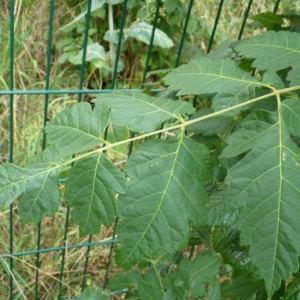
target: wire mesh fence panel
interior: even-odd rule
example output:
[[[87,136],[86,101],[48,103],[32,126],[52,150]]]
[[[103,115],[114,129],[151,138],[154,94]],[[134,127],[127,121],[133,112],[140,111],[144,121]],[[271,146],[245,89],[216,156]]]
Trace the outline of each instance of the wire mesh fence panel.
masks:
[[[0,21],[1,50],[0,91],[0,134],[1,164],[9,162],[24,166],[30,162],[36,153],[50,147],[43,127],[62,111],[78,102],[89,103],[94,108],[92,100],[95,95],[99,97],[118,91],[127,92],[146,91],[151,94],[161,93],[164,88],[161,78],[169,70],[177,67],[197,57],[202,57],[227,40],[236,40],[251,36],[254,29],[248,25],[252,22],[250,17],[258,13],[269,11],[275,12],[292,4],[281,1],[208,1],[179,0],[135,1],[123,0],[99,1],[51,0],[47,1],[31,0],[23,1],[11,0],[5,2]],[[65,167],[59,175],[59,206],[56,213],[49,203],[38,203],[43,209],[34,209],[31,216],[18,216],[18,205],[30,205],[18,200],[0,213],[1,242],[0,299],[76,299],[86,287],[101,286],[106,289],[110,278],[114,277],[121,271],[114,259],[114,251],[117,240],[115,229],[118,223],[117,216],[111,226],[102,225],[99,233],[81,235],[71,215],[73,208],[67,205],[65,183],[72,164]],[[134,134],[120,127],[118,133],[130,141],[106,155],[121,168],[136,145],[129,138],[134,139]],[[103,145],[118,140],[109,124],[103,135]],[[112,299],[121,299],[122,291],[111,295]],[[37,196],[34,203],[38,202]]]

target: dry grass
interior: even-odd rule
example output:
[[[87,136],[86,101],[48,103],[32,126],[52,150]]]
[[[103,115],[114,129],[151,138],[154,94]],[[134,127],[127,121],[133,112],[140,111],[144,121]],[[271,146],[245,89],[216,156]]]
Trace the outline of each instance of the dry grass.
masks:
[[[46,71],[47,33],[49,9],[48,1],[20,1],[16,2],[15,17],[15,61],[14,84],[16,89],[25,90],[36,90],[45,88]],[[14,129],[14,161],[20,165],[25,165],[36,152],[40,151],[42,143],[42,133],[44,122],[44,95],[14,95],[13,119]],[[40,255],[39,276],[39,299],[54,299],[58,292],[61,261],[61,252],[53,251]],[[35,255],[27,255],[13,258],[14,264],[14,289],[15,299],[33,299],[35,283]],[[86,248],[66,250],[63,294],[68,298],[77,296],[80,292],[86,253]],[[245,13],[247,1],[239,1],[239,5],[232,5],[232,1],[228,1],[223,8],[221,19],[216,34],[216,45],[228,38],[236,39],[241,25],[242,17]],[[190,37],[189,46],[201,48],[204,53],[207,48],[207,37],[211,32],[219,1],[207,1],[196,1],[195,11],[201,19],[202,32],[198,32]],[[66,206],[64,204],[53,217],[44,218],[41,225],[42,231],[41,248],[51,248],[63,245]],[[1,43],[0,56],[0,90],[7,90],[9,86],[9,7],[8,0],[0,14]],[[21,224],[15,207],[14,214],[14,235],[13,244],[14,252],[21,252],[36,249],[37,231],[37,224]],[[109,246],[98,246],[91,248],[87,280],[87,286],[101,285],[104,279],[109,250]],[[52,66],[50,80],[51,89],[70,89],[78,87],[79,76],[70,69],[64,69],[58,63],[58,57],[56,52],[52,58]],[[0,96],[0,164],[9,161],[9,123],[10,97],[6,95]],[[9,211],[0,213],[0,255],[9,254]],[[76,101],[76,96],[66,95],[62,96],[49,96],[49,104],[48,117],[52,117],[60,111]],[[0,299],[8,299],[9,291],[9,282],[8,259],[0,256]],[[67,23],[72,16],[66,3],[62,1],[56,1],[54,32],[61,26],[61,22]],[[68,232],[68,245],[88,242],[88,237],[80,237],[74,223],[70,220]],[[254,1],[250,15],[274,9],[272,1]],[[103,240],[111,236],[111,228],[102,228],[100,234],[93,237],[93,241]],[[114,276],[120,271],[113,261],[110,270],[110,276]],[[251,35],[253,30],[248,27],[245,31],[245,37]],[[191,54],[187,51],[188,46],[182,55],[188,59]],[[288,5],[291,1],[282,1],[281,8]],[[59,39],[59,35],[54,34],[54,44]],[[295,0],[293,5],[299,5]],[[121,298],[114,295],[114,299]],[[127,70],[128,75],[133,73]]]

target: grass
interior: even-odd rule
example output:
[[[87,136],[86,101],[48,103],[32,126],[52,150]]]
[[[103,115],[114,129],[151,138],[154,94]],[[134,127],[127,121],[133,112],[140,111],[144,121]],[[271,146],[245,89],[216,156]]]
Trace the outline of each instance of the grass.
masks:
[[[25,90],[37,90],[45,88],[46,70],[47,32],[49,9],[47,1],[35,0],[16,0],[15,19],[15,55],[14,84],[16,89]],[[14,95],[13,115],[14,137],[13,142],[14,162],[22,166],[26,165],[33,155],[41,150],[43,134],[45,95]],[[189,36],[187,42],[189,46],[183,50],[183,61],[188,60],[200,51],[206,52],[209,35],[213,26],[219,1],[196,1],[192,12],[201,19],[201,26]],[[54,299],[58,295],[61,260],[61,252],[51,251],[40,255],[39,272],[39,299]],[[34,299],[36,260],[35,255],[26,255],[13,258],[14,264],[14,299]],[[86,248],[79,248],[66,251],[63,285],[63,295],[69,298],[77,296],[80,292],[86,253]],[[242,17],[245,13],[248,1],[244,0],[235,5],[236,1],[225,1],[216,35],[216,45],[228,38],[236,39],[241,25]],[[66,206],[63,198],[62,204],[58,212],[53,217],[45,217],[41,224],[41,248],[49,248],[58,247],[64,244],[64,233],[66,218]],[[0,299],[9,299],[9,260],[2,256],[9,253],[10,234],[9,229],[9,211],[0,212],[0,228],[1,232],[0,241]],[[9,90],[9,1],[7,1],[0,13],[0,35],[1,39],[0,58],[0,90]],[[53,49],[51,66],[50,83],[52,89],[78,89],[79,75],[79,68],[58,64],[59,54]],[[37,224],[21,224],[17,212],[18,208],[14,207],[13,232],[13,244],[14,252],[21,252],[36,249],[37,237]],[[110,246],[93,246],[90,252],[90,260],[86,283],[88,287],[103,284]],[[10,136],[9,131],[10,97],[6,95],[0,95],[0,164],[9,161]],[[56,1],[54,27],[54,37],[53,44],[57,43],[61,37],[56,30],[73,19],[73,13],[66,1]],[[46,117],[50,119],[56,114],[77,101],[76,95],[50,95],[49,100],[49,106]],[[80,237],[76,226],[71,220],[68,227],[67,243],[71,245],[88,242],[88,236]],[[273,11],[273,4],[268,1],[254,1],[250,15],[269,10]],[[133,71],[129,68],[124,71],[122,81],[141,83],[141,75],[134,77]],[[92,241],[98,241],[111,237],[111,228],[103,228],[98,235],[93,236]],[[139,57],[134,57],[134,62],[136,74],[142,74],[142,64]],[[119,270],[113,260],[110,270],[110,277],[115,276]],[[246,27],[244,34],[245,38],[253,33],[251,27]],[[300,4],[294,0],[292,9],[300,9]],[[286,7],[291,1],[282,1],[280,9]],[[113,299],[121,299],[117,294]],[[64,186],[62,186],[62,199]],[[127,73],[130,78],[125,78]],[[87,82],[83,85],[87,88]]]

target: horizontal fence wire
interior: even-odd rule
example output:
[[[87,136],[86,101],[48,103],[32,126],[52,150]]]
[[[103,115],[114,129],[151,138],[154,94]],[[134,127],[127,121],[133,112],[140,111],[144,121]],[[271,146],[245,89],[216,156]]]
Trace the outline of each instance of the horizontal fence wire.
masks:
[[[9,89],[5,90],[0,90],[0,95],[5,95],[9,96],[9,107],[10,111],[9,120],[9,162],[14,163],[14,117],[15,119],[14,110],[15,96],[38,95],[44,95],[44,104],[43,125],[45,126],[47,122],[47,116],[49,112],[49,95],[78,95],[77,102],[81,102],[83,95],[101,95],[102,93],[123,92],[138,92],[144,89],[148,72],[150,68],[150,63],[153,52],[155,32],[158,25],[160,8],[164,5],[164,1],[157,0],[155,12],[152,22],[152,31],[145,61],[144,69],[142,74],[141,87],[133,89],[116,89],[116,85],[118,77],[118,66],[121,56],[122,45],[124,30],[128,13],[127,5],[128,0],[123,1],[120,21],[118,30],[119,30],[118,42],[117,42],[112,72],[110,89],[87,89],[84,84],[87,68],[87,64],[86,60],[89,34],[89,29],[91,18],[92,0],[87,0],[84,36],[82,47],[82,62],[79,74],[79,81],[77,89],[51,89],[51,76],[52,44],[54,32],[53,29],[53,22],[55,18],[55,0],[49,0],[48,38],[47,42],[45,88],[36,90],[24,89],[25,90],[17,89],[14,84],[15,78],[15,0],[10,0],[10,10],[9,57],[10,61],[9,66]],[[15,237],[14,236],[15,216],[14,210],[15,206],[12,204],[9,210],[9,242],[7,254],[2,254],[1,259],[8,259],[9,265],[9,295],[10,299],[15,299],[14,291],[16,290],[15,274],[14,257],[19,257],[32,255],[35,256],[35,270],[34,299],[40,299],[42,296],[39,291],[40,283],[40,253],[60,252],[61,261],[59,274],[57,299],[63,299],[64,295],[63,284],[65,276],[66,250],[86,248],[83,272],[81,283],[81,292],[86,286],[86,282],[89,266],[89,259],[91,247],[96,247],[102,245],[109,245],[109,251],[105,274],[102,285],[106,290],[109,279],[109,274],[113,258],[114,246],[117,242],[115,231],[118,221],[117,217],[114,224],[111,237],[104,240],[92,241],[92,234],[88,238],[88,243],[68,244],[68,240],[70,213],[70,208],[67,206],[65,214],[63,245],[55,247],[42,248],[42,242],[43,236],[43,227],[42,222],[38,222],[36,234],[36,249],[30,249],[26,251],[15,251],[14,246]],[[186,39],[190,17],[195,1],[191,0],[186,0],[186,18],[184,22],[179,44],[174,51],[176,56],[174,67],[180,66],[182,53]],[[228,1],[220,0],[217,5],[216,14],[214,17],[214,23],[208,44],[206,53],[210,52],[214,44],[219,22],[222,17],[222,12],[224,7]],[[243,35],[246,23],[253,3],[249,0],[240,28],[237,39],[241,39]],[[46,149],[47,137],[43,131],[41,150]],[[280,0],[276,0],[274,7],[274,12],[276,12],[280,4]],[[109,18],[113,13],[113,6],[108,4]],[[158,93],[163,90],[159,88],[153,88],[150,93]],[[131,142],[127,155],[129,156],[132,151],[133,144]],[[114,293],[127,292],[126,288],[125,290],[112,292]],[[66,182],[66,178],[61,178],[60,183]]]

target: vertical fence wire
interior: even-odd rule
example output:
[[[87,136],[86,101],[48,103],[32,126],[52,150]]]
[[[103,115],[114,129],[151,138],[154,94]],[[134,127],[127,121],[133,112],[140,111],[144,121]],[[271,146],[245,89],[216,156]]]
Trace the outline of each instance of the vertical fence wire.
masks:
[[[88,36],[89,27],[91,15],[92,0],[89,0],[88,2],[86,15],[85,18],[86,18],[84,35],[83,48],[82,61],[80,75],[79,88],[80,92],[83,88],[84,79],[85,71],[86,56],[87,52]],[[61,266],[59,284],[59,288],[58,299],[62,298],[61,297],[62,289],[62,285],[64,277],[65,257],[66,256],[67,242],[68,231],[69,221],[70,207],[68,206],[67,205],[66,218],[64,233],[64,241],[66,248],[62,250],[62,255]],[[78,93],[78,102],[82,102],[82,93]]]
[[[277,0],[275,4],[273,12],[276,13],[278,9],[280,2],[280,0]]]
[[[10,78],[9,85],[10,91],[14,91],[14,26],[15,22],[14,17],[14,0],[10,0]],[[9,153],[9,160],[12,164],[13,160],[14,140],[14,95],[13,92],[10,96],[10,126],[9,130],[10,134]],[[10,231],[10,244],[9,246],[10,250],[10,254],[13,254],[14,249],[13,246],[13,203],[10,207],[10,213],[9,211],[10,219],[9,223]],[[9,260],[10,274],[10,299],[14,298],[13,297],[13,259],[11,256]]]
[[[211,49],[214,39],[214,38],[219,21],[221,15],[222,9],[224,2],[224,0],[221,0],[219,5],[217,13],[214,24],[212,32],[209,43],[207,50],[207,53],[209,53]]]
[[[161,0],[157,0],[156,9],[153,23],[152,28],[152,30],[147,54],[145,66],[143,74],[142,85],[141,87],[143,90],[146,79],[146,77],[148,72],[149,64],[152,52],[153,44],[155,35],[155,31],[157,26],[158,16],[159,18],[159,12],[161,4]]]
[[[238,39],[239,40],[241,39],[243,34],[247,19],[248,19],[248,17],[252,4],[253,0],[249,0],[247,8],[245,12],[242,24],[239,32]]]
[[[112,81],[112,89],[115,89],[117,74],[117,68],[120,56],[122,43],[123,34],[126,16],[127,14],[127,8],[128,0],[124,0],[121,19],[119,32],[118,41],[116,52],[114,67]],[[105,274],[103,282],[103,290],[105,290],[108,282],[109,273],[109,269],[111,264],[114,246],[114,243],[111,243],[106,268]],[[115,230],[118,223],[118,217],[116,217],[114,224],[114,226],[112,238],[114,241],[116,234]],[[107,138],[108,128],[106,128],[105,134],[104,138],[106,139]]]
[[[182,33],[179,46],[176,60],[175,64],[175,68],[178,67],[180,60],[182,51],[185,38],[189,21],[192,8],[194,0],[190,0],[188,8],[187,13],[186,19],[184,24],[183,33]]]
[[[47,54],[46,69],[45,90],[49,90],[50,81],[51,61],[52,38],[53,25],[54,5],[54,0],[51,0],[49,5],[50,13],[49,11],[48,32]],[[35,299],[38,299],[39,275],[39,266],[40,254],[41,253],[37,252],[36,257],[36,261],[35,284]],[[45,127],[47,120],[48,106],[49,98],[49,94],[45,94],[44,107],[44,114],[43,127]],[[39,221],[37,225],[37,250],[40,250],[41,242],[41,221]],[[44,150],[46,146],[46,136],[44,131],[43,130],[42,149],[43,150]]]

